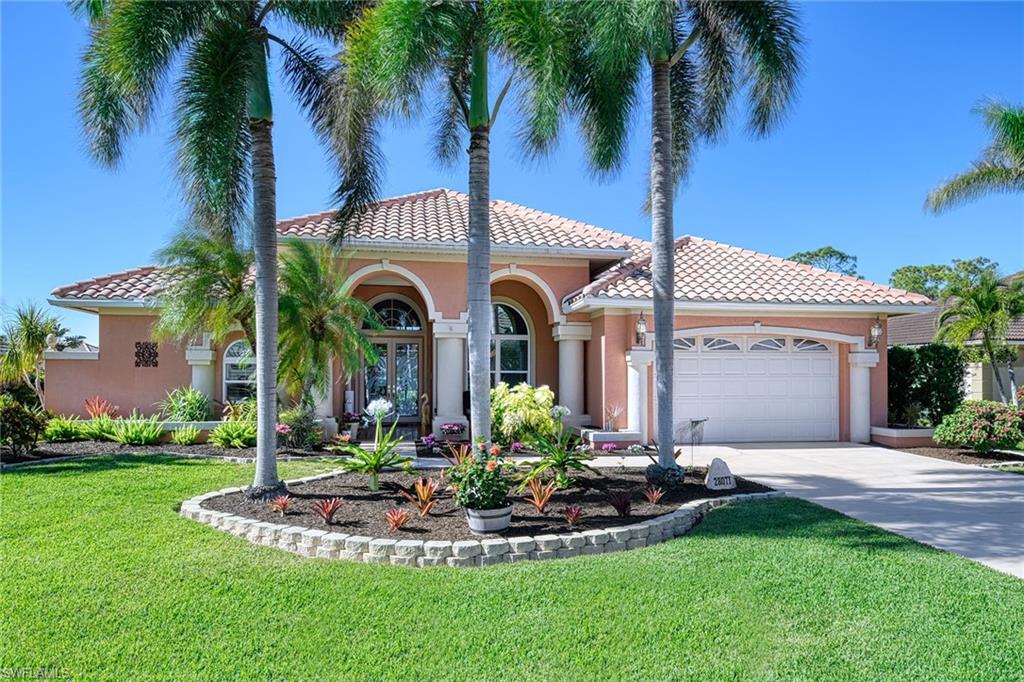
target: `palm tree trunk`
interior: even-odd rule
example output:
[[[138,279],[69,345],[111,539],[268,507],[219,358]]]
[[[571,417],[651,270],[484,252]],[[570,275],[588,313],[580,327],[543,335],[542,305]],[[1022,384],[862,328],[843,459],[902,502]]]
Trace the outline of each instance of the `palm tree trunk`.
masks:
[[[261,45],[262,67],[255,70],[249,98],[250,130],[252,137],[252,174],[253,180],[255,289],[257,437],[256,470],[253,485],[249,492],[251,497],[264,496],[280,487],[276,463],[276,446],[277,388],[276,383],[278,306],[276,208],[276,175],[272,135],[272,115],[264,49]]]
[[[983,343],[992,368],[994,378],[999,394],[1001,402],[1006,403],[1010,402],[1008,398],[1001,374],[999,370],[999,361],[995,349],[990,340],[986,339]]]
[[[1018,406],[1017,393],[1017,384],[1015,375],[1014,360],[1014,353],[1008,356],[1006,364],[1010,386],[1009,387],[1009,401],[1014,407]]]
[[[670,91],[670,63],[665,59],[652,62],[652,133],[650,177],[652,232],[652,274],[654,329],[654,368],[657,409],[655,426],[660,466],[665,467],[674,466],[673,401],[673,357],[672,334],[674,325],[673,180],[671,147],[672,139]]]
[[[489,140],[490,126],[487,101],[487,46],[480,39],[473,52],[470,112],[468,244],[467,246],[467,277],[470,414],[471,437],[489,443],[491,436],[490,411],[490,366],[491,320],[489,212]]]

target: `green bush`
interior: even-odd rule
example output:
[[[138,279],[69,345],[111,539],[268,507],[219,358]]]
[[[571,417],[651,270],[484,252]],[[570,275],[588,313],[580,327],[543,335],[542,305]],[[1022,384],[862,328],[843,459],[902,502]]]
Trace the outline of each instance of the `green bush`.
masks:
[[[171,442],[176,445],[192,445],[198,442],[201,432],[200,428],[192,425],[188,425],[177,428],[171,432]]]
[[[89,420],[82,422],[81,428],[82,435],[85,439],[97,441],[106,441],[111,442],[115,440],[115,420],[108,415],[101,415]]]
[[[964,397],[964,376],[966,366],[963,354],[958,348],[944,344],[928,344],[915,348],[897,346],[888,350],[888,399],[889,423],[916,426],[920,420],[934,426],[940,424],[944,417],[957,409]]]
[[[15,455],[30,451],[35,447],[40,435],[44,431],[49,420],[49,415],[44,409],[25,405],[9,394],[0,394],[0,443],[10,446]]]
[[[255,398],[248,397],[234,403],[228,402],[224,405],[223,412],[223,418],[228,421],[250,421],[255,422],[257,419],[257,404]]]
[[[319,450],[323,444],[323,430],[315,422],[316,416],[312,411],[298,407],[284,411],[279,416],[279,422],[289,428],[285,429],[278,428],[279,439],[284,446],[298,449]]]
[[[59,416],[50,419],[43,434],[43,440],[50,442],[65,442],[76,441],[84,438],[83,429],[83,422],[76,416]]]
[[[492,440],[505,444],[524,440],[529,433],[544,437],[554,436],[559,422],[552,413],[554,406],[554,394],[548,386],[532,387],[524,382],[512,388],[502,381],[491,392],[491,404]]]
[[[172,421],[203,421],[209,418],[210,402],[206,395],[194,387],[179,387],[168,392],[165,400],[160,402],[159,406],[165,419]]]
[[[915,425],[910,423],[909,414],[914,398],[914,384],[917,373],[917,354],[915,349],[904,346],[896,346],[888,349],[888,423],[894,425]]]
[[[165,433],[163,423],[159,421],[156,414],[147,419],[133,410],[131,417],[114,420],[113,438],[116,442],[127,445],[150,445],[158,443]]]
[[[255,421],[241,420],[223,422],[211,431],[208,440],[213,445],[225,448],[243,448],[256,446],[257,428]]]
[[[945,417],[941,423],[935,430],[933,440],[942,447],[969,447],[980,453],[986,453],[995,449],[1007,449],[1015,447],[1024,437],[1024,409],[993,401],[965,401],[951,414]]]

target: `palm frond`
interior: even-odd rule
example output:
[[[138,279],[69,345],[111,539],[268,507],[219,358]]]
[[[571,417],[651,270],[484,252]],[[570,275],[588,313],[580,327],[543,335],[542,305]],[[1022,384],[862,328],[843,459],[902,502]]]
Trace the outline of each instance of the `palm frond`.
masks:
[[[926,199],[925,208],[936,213],[958,206],[988,194],[997,193],[1019,193],[1024,191],[1024,168],[1014,168],[984,161],[974,164],[972,169],[951,178],[930,193]]]
[[[708,2],[694,2],[689,4],[687,13],[691,30],[700,30],[695,59],[699,65],[699,90],[701,98],[699,123],[701,137],[711,141],[719,139],[725,130],[730,103],[736,91],[738,76],[738,57],[734,48],[728,23],[721,14],[721,4]]]
[[[339,43],[344,40],[348,24],[373,3],[368,0],[334,0],[328,3],[321,0],[274,0],[272,11],[274,15],[285,18],[298,28],[312,35]]]
[[[1014,107],[998,101],[990,100],[978,106],[975,111],[981,114],[992,134],[993,141],[986,153],[985,159],[995,164],[1004,164],[1024,170],[1024,107]]]

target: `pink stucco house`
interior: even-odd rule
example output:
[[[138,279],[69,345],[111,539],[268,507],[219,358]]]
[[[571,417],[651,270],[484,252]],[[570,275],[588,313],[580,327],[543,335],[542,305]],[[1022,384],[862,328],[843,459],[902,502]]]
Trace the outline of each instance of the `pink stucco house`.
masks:
[[[705,441],[869,441],[871,425],[886,425],[886,320],[891,316],[928,311],[930,301],[923,296],[688,235],[676,241],[675,414],[680,424],[706,416]],[[548,384],[581,425],[604,425],[610,412],[619,412],[612,425],[627,439],[647,441],[653,429],[652,336],[638,333],[651,320],[650,247],[647,241],[497,199],[491,205],[494,321],[494,380]],[[358,409],[377,396],[393,398],[403,419],[419,424],[422,396],[426,397],[435,431],[443,422],[464,421],[467,312],[465,261],[468,197],[452,190],[438,189],[379,201],[350,230],[350,289],[377,309],[389,329],[374,334],[382,352],[379,364],[359,369],[320,401],[319,411],[327,417]],[[248,392],[251,367],[236,362],[244,348],[240,333],[215,347],[204,339],[189,347],[151,343],[150,334],[167,274],[150,265],[59,287],[52,292],[51,304],[99,315],[99,351],[46,353],[47,404],[59,413],[81,413],[85,398],[99,394],[126,409],[149,411],[173,387],[192,384],[217,401],[236,399]],[[326,239],[332,230],[330,212],[279,221],[281,238]]]

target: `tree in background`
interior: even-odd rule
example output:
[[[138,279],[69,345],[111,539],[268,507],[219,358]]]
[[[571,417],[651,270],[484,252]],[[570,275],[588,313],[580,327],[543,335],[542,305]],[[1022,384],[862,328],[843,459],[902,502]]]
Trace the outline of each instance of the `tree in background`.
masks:
[[[992,136],[991,142],[978,161],[973,164],[972,168],[951,178],[930,193],[926,200],[926,209],[938,213],[990,194],[1001,193],[1019,193],[1024,191],[1024,108],[1005,104],[997,101],[990,101],[979,106],[976,110],[982,117]]]
[[[890,278],[890,284],[894,287],[925,295],[933,299],[940,299],[944,294],[946,289],[957,281],[963,281],[969,283],[977,283],[984,272],[996,275],[999,264],[983,257],[977,257],[972,259],[954,259],[951,265],[944,265],[904,266],[894,271]]]
[[[315,245],[296,239],[287,240],[280,258],[280,340],[279,379],[298,400],[302,409],[312,412],[317,397],[332,389],[329,365],[336,356],[347,379],[353,369],[364,362],[373,363],[378,359],[375,347],[363,333],[364,325],[374,329],[381,328],[374,311],[364,302],[347,294],[345,267],[339,263],[338,252],[326,245]]]
[[[943,302],[945,307],[937,319],[938,327],[935,338],[936,342],[947,342],[962,347],[971,341],[978,341],[992,366],[1001,401],[1016,404],[1016,386],[1013,354],[1005,353],[1009,321],[1024,314],[1024,279],[1008,283],[1002,281],[992,272],[983,272],[976,284],[963,279],[948,287]],[[998,368],[1002,364],[1006,364],[1011,385],[1008,393]]]
[[[156,256],[167,275],[167,284],[160,294],[160,316],[153,330],[154,338],[182,342],[200,338],[208,332],[215,342],[221,342],[238,324],[252,349],[256,350],[255,319],[255,293],[251,270],[255,261],[251,245],[251,228],[222,231],[204,229],[193,222],[182,229]]]
[[[165,83],[175,80],[174,111],[178,170],[186,198],[199,223],[228,231],[244,222],[243,217],[252,210],[255,275],[255,310],[257,430],[256,472],[249,496],[262,497],[281,487],[276,464],[277,269],[276,176],[272,130],[274,117],[269,80],[271,46],[278,46],[285,79],[303,106],[312,107],[322,101],[321,57],[302,37],[341,42],[347,24],[360,9],[359,3],[300,0],[267,0],[263,2],[183,2],[72,0],[72,8],[89,18],[92,29],[83,61],[79,106],[91,156],[105,165],[114,166],[121,160],[127,136],[144,130],[150,122]],[[299,35],[294,40],[280,37],[277,27]]]
[[[858,257],[841,251],[831,246],[825,246],[812,251],[799,252],[790,256],[789,260],[825,270],[830,272],[834,272],[854,277],[858,276],[857,271]]]
[[[71,335],[58,318],[47,314],[41,307],[30,304],[17,307],[12,315],[3,324],[3,334],[0,338],[0,381],[13,383],[19,382],[31,389],[41,407],[45,407],[44,382],[44,354],[51,344],[56,351],[80,345],[85,337]]]
[[[723,133],[731,104],[739,93],[747,94],[750,132],[764,136],[779,123],[794,97],[800,65],[800,40],[796,12],[790,3],[779,0],[752,2],[651,2],[647,0],[570,3],[582,17],[590,44],[584,58],[595,64],[598,77],[579,83],[580,111],[593,165],[598,169],[616,168],[625,156],[625,142],[635,106],[644,98],[639,88],[651,84],[650,196],[655,353],[656,431],[660,467],[675,467],[672,404],[675,255],[673,218],[675,190],[689,171],[694,150],[701,141],[718,139]]]

